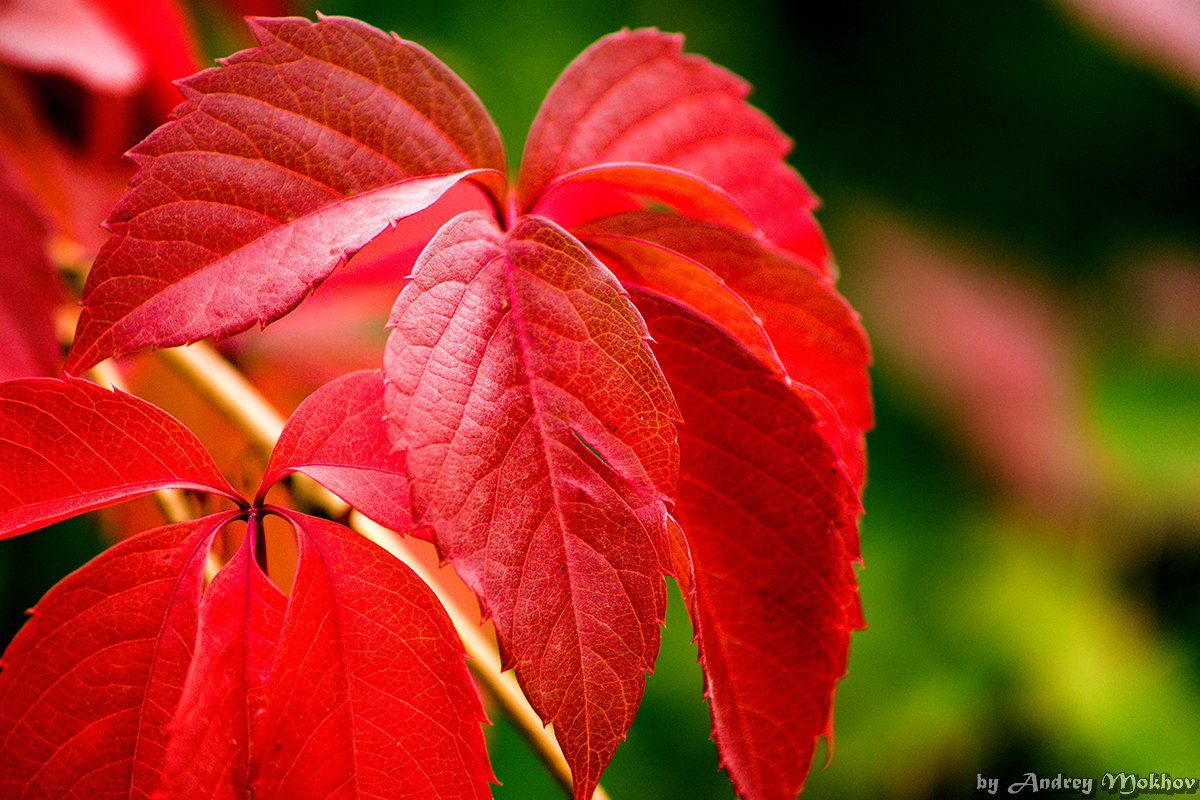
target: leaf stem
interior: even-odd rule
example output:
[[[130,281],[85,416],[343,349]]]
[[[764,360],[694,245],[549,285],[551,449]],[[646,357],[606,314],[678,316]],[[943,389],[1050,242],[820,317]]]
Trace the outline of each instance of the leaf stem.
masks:
[[[443,584],[429,571],[399,534],[382,527],[356,512],[350,512],[349,523],[352,528],[382,547],[409,566],[436,594],[449,616],[470,659],[468,663],[480,684],[527,740],[537,756],[569,794],[573,789],[570,769],[553,735],[529,704],[512,673],[502,671],[498,653],[479,627],[445,591]],[[185,347],[164,349],[158,352],[170,366],[233,422],[264,457],[268,458],[283,428],[284,418],[234,367],[208,344],[196,343]],[[299,496],[337,519],[345,515],[347,507],[339,498],[297,474]],[[594,800],[610,800],[604,789],[597,784],[593,796]]]

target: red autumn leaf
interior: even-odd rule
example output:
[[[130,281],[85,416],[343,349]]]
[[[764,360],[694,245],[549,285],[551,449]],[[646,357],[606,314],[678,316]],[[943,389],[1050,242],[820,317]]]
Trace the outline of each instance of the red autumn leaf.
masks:
[[[293,524],[300,550],[299,565],[281,630],[263,713],[254,730],[263,748],[255,755],[252,746],[251,783],[254,798],[289,800],[355,798],[489,797],[490,773],[480,724],[485,717],[454,629],[432,591],[390,554],[336,523],[279,510]]]
[[[498,198],[504,160],[498,133],[475,97],[458,78],[423,49],[347,18],[323,18],[315,24],[298,18],[252,20],[261,48],[241,52],[179,84],[187,99],[170,120],[130,153],[140,166],[128,192],[107,223],[114,234],[98,256],[83,295],[84,310],[67,368],[75,374],[110,355],[228,335],[278,318],[294,307],[342,262],[395,221],[425,208],[464,177],[481,182]]]
[[[761,361],[773,367],[782,365],[788,378],[823,397],[814,399],[815,411],[825,417],[831,440],[843,456],[855,485],[861,487],[864,470],[863,432],[872,426],[873,417],[867,371],[870,350],[855,313],[836,292],[830,279],[817,271],[812,265],[740,231],[674,214],[644,211],[607,217],[573,230],[584,242],[616,257],[624,270],[621,278],[677,299],[713,319],[734,335]]]
[[[155,798],[247,798],[251,772],[250,757],[263,749],[254,734],[267,700],[269,677],[286,608],[286,596],[260,571],[250,547],[256,536],[249,525],[241,547],[209,583],[200,602],[194,651],[174,714],[167,728],[171,736],[162,763],[162,775]]]
[[[251,550],[260,516],[252,515],[242,546],[206,589],[200,610],[196,649],[173,721],[158,798],[268,798],[488,797],[489,770],[480,725],[484,714],[450,622],[431,591],[389,554],[338,524],[277,509],[294,526],[301,556],[292,592],[286,599],[258,568]]]
[[[208,454],[190,431],[169,415],[143,400],[78,379],[26,378],[0,384],[0,537],[19,534],[86,511],[165,488],[183,488],[217,493],[237,500],[239,496],[220,473]]]
[[[478,704],[460,692],[461,662],[407,574],[382,568],[378,553],[337,526],[262,505],[268,485],[294,470],[314,476],[386,525],[425,531],[477,595],[535,710],[554,726],[573,773],[575,798],[587,798],[633,717],[658,646],[666,571],[678,575],[693,612],[720,753],[746,797],[780,797],[800,790],[817,736],[828,733],[834,683],[843,672],[850,628],[861,624],[853,571],[863,432],[870,424],[866,343],[853,314],[833,290],[825,246],[811,214],[816,199],[783,159],[791,145],[766,117],[745,102],[747,85],[656,31],[628,31],[603,39],[566,69],[536,119],[513,198],[505,196],[500,138],[473,94],[425,50],[346,18],[255,20],[260,46],[184,82],[185,104],[133,154],[141,168],[109,224],[113,233],[90,276],[70,371],[140,348],[229,335],[286,314],[346,259],[398,219],[426,208],[464,179],[483,188],[491,209],[458,215],[433,235],[393,308],[383,374],[361,373],[330,384],[301,405],[286,428],[248,515],[252,534],[264,512],[291,519],[301,554],[287,608],[253,565],[251,537],[210,588],[162,788],[166,796],[252,791],[259,797],[388,795],[425,775],[416,792],[481,795],[490,774],[478,748]],[[434,665],[435,705],[467,711],[441,718],[406,691],[413,660],[377,658],[415,643],[390,637],[392,627],[433,645],[414,661]],[[656,344],[620,281],[670,295],[639,294],[655,324]],[[126,484],[113,495],[50,503],[60,515],[127,496]],[[676,524],[666,513],[676,494],[680,410],[687,420]],[[401,597],[437,630],[409,627]],[[418,716],[391,728],[396,703]],[[684,402],[677,408],[656,353]]]
[[[697,176],[733,198],[768,237],[827,269],[828,250],[811,213],[817,199],[794,171],[783,160],[792,144],[764,114],[744,102],[750,87],[739,78],[699,56],[681,53],[682,37],[647,29],[616,33],[599,40],[569,65],[547,96],[531,128],[524,151],[517,191],[520,211],[529,213],[575,171],[611,162],[634,162],[668,167]],[[615,174],[609,180],[610,184],[641,193]]]
[[[376,370],[351,373],[324,386],[303,402],[289,418],[272,453],[263,479],[260,500],[270,486],[289,472],[299,471],[318,481],[367,516],[385,526],[406,533],[411,527],[404,453],[393,449],[384,426],[383,381],[381,373]]]
[[[406,448],[415,524],[431,526],[434,540],[494,620],[506,665],[513,665],[532,704],[544,720],[552,721],[574,775],[576,798],[587,798],[633,717],[657,649],[666,593],[661,574],[666,555],[663,500],[673,489],[675,478],[674,404],[645,341],[645,327],[610,273],[562,230],[541,218],[525,217],[505,235],[487,215],[467,213],[449,222],[427,247],[393,310],[385,370],[389,383],[385,399],[396,440]]]
[[[17,186],[15,170],[0,155],[0,241],[5,242],[0,257],[0,279],[4,287],[0,297],[0,380],[37,375],[57,374],[60,359],[59,345],[53,319],[54,309],[62,298],[63,292],[46,252],[48,224],[29,197]]]
[[[607,163],[573,171],[555,181],[547,190],[545,197],[548,208],[561,207],[564,193],[568,199],[597,195],[608,189],[670,206],[679,213],[718,222],[740,230],[753,231],[755,226],[740,206],[721,190],[692,174],[667,167],[636,163]],[[592,213],[563,223],[585,221],[601,215],[591,206]],[[538,212],[547,216],[539,204]]]
[[[856,525],[857,497],[836,456],[819,433],[817,417],[783,382],[734,339],[707,320],[669,300],[639,290],[634,296],[656,341],[656,353],[678,401],[686,424],[680,429],[681,467],[676,511],[687,547],[674,546],[677,571],[690,575],[689,604],[702,661],[718,750],[737,790],[747,798],[790,800],[799,792],[809,768],[817,737],[831,734],[833,689],[845,670],[850,631],[863,625],[852,562],[859,559]]]
[[[205,558],[212,536],[232,515],[224,514],[142,533],[117,544],[53,587],[33,609],[32,616],[4,652],[0,685],[0,796],[23,800],[115,800],[149,796],[157,784],[168,739],[166,724],[179,698],[192,651]]]

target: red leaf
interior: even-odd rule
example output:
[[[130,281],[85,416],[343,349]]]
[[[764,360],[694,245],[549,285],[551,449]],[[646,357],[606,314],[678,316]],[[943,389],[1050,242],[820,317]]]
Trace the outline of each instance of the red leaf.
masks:
[[[589,797],[600,773],[631,722],[656,653],[665,598],[661,571],[667,557],[663,498],[674,491],[676,408],[645,341],[645,326],[609,272],[562,230],[540,218],[522,218],[506,236],[486,214],[463,214],[448,223],[424,251],[394,309],[384,371],[390,382],[384,396],[396,442],[406,448],[415,524],[431,526],[437,544],[495,622],[506,666],[514,665],[532,705],[554,728],[574,774],[576,798]]]
[[[33,610],[32,616],[6,649],[0,674],[0,796],[23,800],[124,800],[148,796],[157,783],[168,738],[166,723],[180,696],[196,632],[196,616],[205,559],[212,536],[236,511],[141,533],[114,546],[52,588]]]
[[[813,755],[816,737],[830,734],[833,688],[845,671],[850,631],[863,625],[852,562],[859,559],[856,524],[857,498],[833,452],[817,430],[819,420],[781,380],[756,360],[738,342],[705,319],[671,301],[639,290],[635,297],[656,341],[655,351],[677,397],[686,424],[680,429],[681,469],[676,510],[687,544],[674,546],[678,572],[687,574],[687,555],[690,551],[691,592],[688,600],[696,632],[719,753],[739,793],[748,798],[792,800],[801,789]]]
[[[376,522],[400,532],[409,532],[411,522],[404,454],[391,446],[384,423],[383,382],[381,373],[376,370],[351,373],[331,382],[315,392],[298,407],[286,424],[271,455],[259,494],[260,500],[270,486],[289,472],[299,471],[318,481]]]
[[[4,244],[0,257],[0,279],[4,287],[0,297],[0,380],[36,375],[53,375],[58,373],[60,354],[53,316],[55,308],[62,298],[63,292],[46,252],[48,226],[31,200],[17,187],[15,171],[4,158],[0,157],[0,239]]]
[[[255,798],[287,800],[342,798],[489,797],[487,783],[491,778],[480,723],[486,720],[454,628],[431,590],[390,554],[338,524],[279,510],[294,525],[300,551],[299,564],[282,629],[260,724],[254,730],[260,747],[252,747],[251,787]]]
[[[615,188],[634,196],[666,204],[682,213],[721,223],[740,230],[753,231],[754,227],[743,209],[720,189],[692,174],[667,167],[634,163],[610,163],[575,170],[557,179],[547,188],[544,198],[546,207],[553,209],[563,206],[560,194],[589,196]],[[592,217],[586,217],[572,222],[583,221]]]
[[[281,591],[260,571],[251,551],[255,531],[249,525],[241,547],[206,587],[200,605],[195,649],[177,707],[168,728],[171,735],[163,763],[162,779],[154,798],[249,798],[251,755],[259,741],[252,734],[266,704],[268,679],[274,659],[287,602]]]
[[[234,54],[223,67],[207,70],[179,84],[187,99],[169,121],[130,153],[141,167],[108,224],[114,235],[100,252],[83,294],[84,310],[67,368],[74,374],[109,356],[151,346],[163,346],[228,335],[276,319],[291,310],[335,268],[394,221],[425,208],[461,179],[477,180],[500,198],[504,160],[498,133],[475,96],[453,73],[419,46],[390,36],[355,20],[332,17],[313,23],[298,18],[262,19],[251,22],[263,47]]]
[[[855,313],[836,291],[830,279],[790,253],[768,246],[757,238],[728,228],[668,213],[640,211],[599,219],[573,231],[585,242],[617,257],[624,268],[622,279],[665,294],[706,315],[736,337],[765,364],[776,369],[782,364],[789,379],[812,392],[799,391],[827,424],[828,437],[842,455],[854,484],[861,488],[864,471],[863,432],[872,426],[873,416],[867,368],[870,358],[868,343]]]
[[[797,174],[783,160],[792,144],[764,114],[744,102],[750,86],[700,56],[681,54],[682,37],[645,29],[617,33],[600,39],[569,65],[547,96],[531,128],[523,156],[517,192],[520,211],[533,211],[555,181],[576,170],[610,162],[639,162],[669,167],[694,175],[721,189],[741,205],[755,225],[777,243],[808,257],[825,270],[829,252],[810,212],[817,200]]]
[[[74,379],[26,378],[0,384],[0,538],[19,534],[86,511],[164,488],[185,488],[216,493],[243,502],[219,471],[199,441],[179,422],[151,404],[121,392],[107,390],[86,381]]]

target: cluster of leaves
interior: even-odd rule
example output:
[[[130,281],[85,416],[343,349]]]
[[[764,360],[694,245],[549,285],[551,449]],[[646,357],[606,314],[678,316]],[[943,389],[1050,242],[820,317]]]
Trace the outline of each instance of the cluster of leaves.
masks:
[[[704,59],[681,53],[681,38],[650,30],[624,31],[599,40],[564,71],[533,122],[514,187],[508,187],[501,138],[475,94],[425,49],[347,18],[259,18],[250,22],[260,45],[179,83],[185,102],[130,154],[138,166],[84,287],[82,312],[63,378],[20,378],[0,385],[0,536],[14,533],[170,486],[228,498],[233,508],[128,538],[48,592],[4,655],[0,698],[0,795],[19,797],[245,797],[487,796],[491,777],[480,728],[482,712],[451,626],[431,592],[400,563],[344,526],[265,502],[266,491],[289,472],[306,472],[385,527],[430,540],[475,593],[533,708],[553,729],[572,770],[576,798],[588,798],[633,718],[657,652],[669,574],[680,583],[692,617],[719,754],[739,793],[752,798],[790,798],[800,791],[819,736],[830,734],[833,687],[845,670],[850,631],[862,624],[854,572],[865,431],[871,424],[865,336],[833,286],[829,254],[811,213],[817,200],[784,160],[790,142],[746,100],[747,85]],[[349,374],[314,393],[289,419],[253,501],[239,496],[190,432],[152,404],[75,378],[108,357],[230,335],[285,316],[361,247],[463,183],[478,187],[480,207],[447,220],[423,249],[392,308],[382,370]],[[275,515],[291,525],[300,555],[288,594],[265,576],[264,520]],[[244,522],[244,543],[205,586],[204,565],[218,531]]]

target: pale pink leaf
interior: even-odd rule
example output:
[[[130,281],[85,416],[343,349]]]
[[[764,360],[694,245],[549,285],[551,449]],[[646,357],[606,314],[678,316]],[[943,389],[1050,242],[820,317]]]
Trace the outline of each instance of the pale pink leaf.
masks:
[[[145,76],[146,66],[140,55],[112,21],[91,0],[11,0],[0,5],[0,57],[30,71],[53,72],[68,76],[95,91],[113,94],[129,93],[136,89]]]

